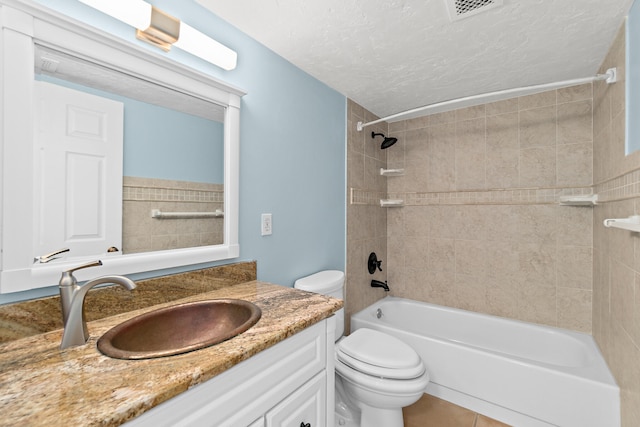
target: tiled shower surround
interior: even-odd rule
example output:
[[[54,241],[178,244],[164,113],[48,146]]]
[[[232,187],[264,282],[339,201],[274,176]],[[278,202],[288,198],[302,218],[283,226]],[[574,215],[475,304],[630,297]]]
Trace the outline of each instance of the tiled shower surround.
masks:
[[[221,244],[223,240],[223,225],[224,217],[214,218],[158,219],[151,217],[151,210],[158,209],[164,212],[214,212],[218,209],[223,212],[224,193],[223,184],[214,184],[124,176],[123,188],[123,253],[132,253]]]
[[[404,208],[387,208],[387,276],[393,295],[586,332],[591,332],[592,277],[591,273],[593,209],[589,207],[558,206],[559,196],[591,194],[592,170],[592,88],[589,84],[388,124],[388,134],[398,138],[398,143],[387,150],[387,168],[404,168],[404,176],[379,177],[386,185],[388,198],[405,200]],[[379,197],[363,197],[369,190],[355,187],[351,203],[364,203],[379,211]]]
[[[364,194],[369,203],[347,203],[347,260],[345,294],[345,332],[350,330],[350,315],[368,306],[383,297],[386,293],[381,288],[370,288],[370,281],[374,279],[382,281],[386,280],[389,266],[387,256],[387,209],[380,208],[378,204],[379,199],[387,194],[387,180],[379,174],[380,169],[386,166],[386,156],[388,151],[396,146],[386,150],[380,150],[381,137],[377,137],[375,143],[371,138],[371,131],[387,133],[388,128],[386,123],[369,127],[359,133],[355,128],[358,121],[368,122],[377,118],[349,99],[347,107],[347,180],[348,194],[356,192]],[[375,252],[378,258],[382,260],[381,271],[376,271],[374,275],[370,275],[367,269],[367,260],[371,252]]]
[[[594,183],[595,191],[604,201],[594,208],[593,307],[593,334],[603,353],[621,389],[622,427],[640,426],[640,234],[618,229],[606,228],[602,225],[605,218],[623,218],[640,213],[640,151],[625,156],[625,33],[623,27],[603,64],[600,71],[614,66],[618,68],[619,82],[611,86],[601,83],[594,84]]]
[[[357,133],[356,123],[377,119],[351,100],[348,105],[348,142],[347,317],[385,295],[381,290],[369,288],[370,279],[388,280],[392,295],[570,329],[593,334],[621,388],[623,427],[640,426],[640,233],[603,227],[604,218],[623,218],[640,213],[640,152],[625,156],[625,45],[623,27],[599,72],[617,66],[619,81],[614,85],[598,82],[392,123],[382,123]],[[599,194],[596,207],[560,206],[560,197]],[[371,277],[366,270],[367,255],[373,250],[382,255],[384,270]],[[398,138],[398,143],[384,152],[371,137],[372,129]],[[379,198],[403,199],[405,207],[379,208]],[[404,176],[380,177],[379,168],[405,168]]]
[[[397,295],[502,316],[589,332],[591,328],[592,279],[591,275],[592,241],[591,237],[592,207],[558,206],[559,195],[590,193],[592,174],[592,86],[588,84],[434,115],[390,124],[390,133],[403,142],[398,149],[388,153],[388,167],[405,169],[405,176],[388,178],[388,197],[406,200],[406,207],[388,211],[389,281],[397,287]]]

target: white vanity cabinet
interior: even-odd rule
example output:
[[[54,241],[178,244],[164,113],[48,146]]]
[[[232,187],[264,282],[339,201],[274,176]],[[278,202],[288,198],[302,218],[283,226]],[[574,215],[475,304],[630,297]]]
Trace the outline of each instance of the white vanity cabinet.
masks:
[[[244,426],[255,427],[332,427],[334,416],[334,341],[335,317],[330,317],[296,334],[244,361],[215,377],[159,405],[126,424],[127,427],[189,426],[234,427]]]
[[[266,422],[266,427],[322,427],[326,425],[326,376],[323,372],[315,377],[286,398],[266,414],[265,418]]]

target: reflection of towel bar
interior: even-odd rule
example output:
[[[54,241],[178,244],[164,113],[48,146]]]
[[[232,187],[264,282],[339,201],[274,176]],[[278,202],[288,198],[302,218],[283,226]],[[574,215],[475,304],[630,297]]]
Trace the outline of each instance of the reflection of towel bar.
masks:
[[[151,212],[151,217],[158,219],[190,219],[209,218],[213,218],[224,217],[224,212],[219,209],[214,212],[163,212],[158,209],[153,209]]]
[[[380,202],[380,206],[383,207],[402,207],[404,206],[404,202],[403,200],[395,199],[381,199]]]

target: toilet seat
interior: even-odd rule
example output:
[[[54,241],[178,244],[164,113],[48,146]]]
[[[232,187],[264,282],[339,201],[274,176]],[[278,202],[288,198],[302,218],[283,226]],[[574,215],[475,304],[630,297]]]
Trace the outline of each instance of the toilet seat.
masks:
[[[339,341],[336,345],[336,357],[338,361],[364,374],[380,378],[407,380],[417,378],[424,374],[425,370],[424,364],[415,350],[397,338],[381,332],[366,328],[356,330],[350,335]]]
[[[341,377],[343,381],[353,384],[357,388],[373,392],[388,399],[385,404],[391,404],[393,401],[392,397],[402,397],[404,396],[423,393],[429,382],[429,376],[426,370],[419,376],[415,378],[405,379],[400,379],[384,378],[368,374],[361,372],[336,359],[335,368],[337,375]]]

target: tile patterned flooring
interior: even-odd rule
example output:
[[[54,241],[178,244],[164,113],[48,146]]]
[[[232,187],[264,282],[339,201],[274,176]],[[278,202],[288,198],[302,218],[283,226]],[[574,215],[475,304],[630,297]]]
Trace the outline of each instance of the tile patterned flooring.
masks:
[[[502,423],[438,398],[425,394],[419,401],[412,405],[403,409],[403,415],[405,427],[511,427],[506,424]]]

